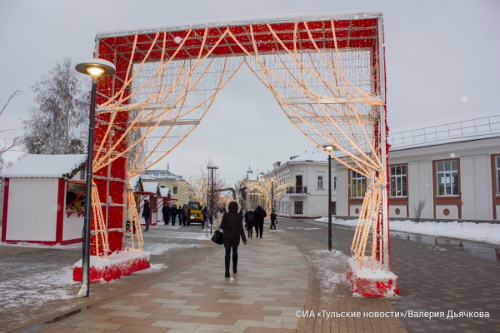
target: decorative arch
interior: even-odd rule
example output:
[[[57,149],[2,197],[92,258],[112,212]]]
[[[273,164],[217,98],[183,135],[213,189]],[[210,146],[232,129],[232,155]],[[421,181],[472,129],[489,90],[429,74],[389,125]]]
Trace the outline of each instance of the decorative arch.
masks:
[[[123,248],[123,220],[139,220],[128,179],[145,171],[171,152],[192,132],[203,119],[218,93],[244,64],[248,66],[255,75],[273,94],[281,109],[294,126],[318,146],[334,146],[334,150],[326,152],[339,162],[367,178],[367,189],[351,250],[361,269],[379,262],[386,270],[390,269],[387,199],[387,147],[385,79],[382,14],[376,12],[285,18],[180,26],[98,34],[96,38],[95,56],[113,62],[116,67],[116,76],[99,79],[93,167],[100,205],[108,219],[106,227],[109,235],[110,251]],[[370,263],[366,265],[365,254],[371,254]],[[127,204],[123,194],[127,188],[129,192]],[[126,205],[129,209],[128,218],[124,217]],[[138,244],[143,241],[139,232]]]

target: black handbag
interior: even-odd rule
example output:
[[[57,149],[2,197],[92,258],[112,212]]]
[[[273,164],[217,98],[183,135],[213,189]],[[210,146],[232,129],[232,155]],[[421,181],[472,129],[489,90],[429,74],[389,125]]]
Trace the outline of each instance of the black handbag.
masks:
[[[216,229],[211,239],[214,242],[220,245],[224,244],[223,243],[223,234],[220,230]]]

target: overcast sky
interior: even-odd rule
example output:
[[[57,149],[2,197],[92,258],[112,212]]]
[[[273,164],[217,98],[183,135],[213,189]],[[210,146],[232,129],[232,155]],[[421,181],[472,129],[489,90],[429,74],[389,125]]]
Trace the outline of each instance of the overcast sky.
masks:
[[[0,105],[4,106],[9,95],[19,88],[26,95],[15,98],[0,119],[0,130],[11,129],[9,136],[22,135],[21,120],[26,119],[29,106],[33,104],[32,84],[65,57],[71,57],[74,62],[92,57],[96,33],[103,32],[219,20],[223,22],[244,18],[277,16],[285,14],[310,14],[365,10],[378,10],[383,13],[386,46],[388,121],[392,128],[436,118],[453,120],[455,115],[490,113],[500,110],[498,99],[500,92],[500,0],[415,0],[411,1],[393,0],[300,0],[192,0],[176,1],[142,0],[96,0],[74,1],[0,0]],[[270,93],[244,68],[219,95],[202,123],[177,149],[158,165],[165,167],[168,161],[172,172],[186,177],[190,174],[197,174],[209,156],[219,168],[220,176],[232,185],[244,176],[250,165],[254,171],[271,169],[274,162],[286,160],[313,148],[313,144],[288,122]],[[5,161],[16,161],[22,153],[5,154]]]

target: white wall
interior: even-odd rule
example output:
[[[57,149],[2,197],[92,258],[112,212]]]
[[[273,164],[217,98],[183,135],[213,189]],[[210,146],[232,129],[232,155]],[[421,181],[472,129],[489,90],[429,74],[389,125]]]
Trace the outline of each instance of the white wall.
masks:
[[[493,219],[493,201],[486,198],[491,198],[492,190],[491,156],[487,155],[481,155],[483,156],[465,157],[460,159],[462,200],[462,219],[470,219],[489,220]]]
[[[339,167],[336,171],[337,181],[337,215],[342,216],[349,216],[348,207],[348,172],[347,168],[343,167]]]
[[[54,178],[11,178],[9,181],[9,187],[8,200],[7,225],[6,240],[43,241],[56,241],[57,209],[58,179]]]
[[[427,161],[423,161],[409,162],[407,170],[408,194],[408,209],[410,218],[415,218],[415,208],[418,207],[419,203],[425,200],[425,204],[420,218],[433,218],[433,199],[432,168],[430,160]]]
[[[66,211],[64,212],[63,233],[63,237],[62,241],[68,241],[82,238],[82,233],[84,221],[84,217],[82,216],[78,217],[78,212],[73,212],[69,218]]]

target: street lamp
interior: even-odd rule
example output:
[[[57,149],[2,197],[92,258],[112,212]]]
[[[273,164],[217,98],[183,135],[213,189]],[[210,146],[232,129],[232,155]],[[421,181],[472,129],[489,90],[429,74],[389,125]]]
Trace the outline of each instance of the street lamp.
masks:
[[[89,280],[90,258],[90,227],[92,208],[92,203],[91,199],[92,191],[92,167],[93,155],[94,133],[94,123],[96,104],[97,78],[107,76],[113,76],[116,70],[114,64],[108,61],[100,59],[93,59],[78,64],[74,67],[79,73],[92,76],[92,82],[91,101],[89,122],[88,146],[86,176],[86,189],[83,242],[82,257],[82,287],[78,295],[82,297],[89,297]]]
[[[331,189],[332,191],[331,184],[331,157],[330,152],[334,149],[334,145],[326,145],[322,146],[328,151],[328,247],[329,251],[332,251],[332,226],[331,207]]]

